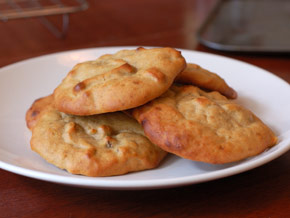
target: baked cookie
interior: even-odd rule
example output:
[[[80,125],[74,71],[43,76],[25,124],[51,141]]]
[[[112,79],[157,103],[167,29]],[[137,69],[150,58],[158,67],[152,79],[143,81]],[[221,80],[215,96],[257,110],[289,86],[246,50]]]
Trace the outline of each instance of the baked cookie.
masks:
[[[172,48],[155,48],[151,49],[139,48],[134,50],[122,50],[112,55],[108,54],[101,57],[94,61],[90,61],[78,64],[71,70],[54,92],[55,105],[59,111],[76,115],[90,115],[123,110],[139,106],[161,95],[170,87],[173,82],[175,77],[184,69],[186,65],[185,61],[180,52]]]
[[[129,172],[149,169],[157,167],[166,154],[163,150],[149,141],[144,135],[143,129],[137,121],[121,112],[116,112],[90,116],[80,116],[68,115],[58,111],[52,107],[41,113],[36,124],[32,129],[31,148],[41,156],[48,162],[73,174],[79,174],[89,176],[109,176],[125,174]]]
[[[26,123],[27,127],[31,130],[35,125],[41,113],[46,109],[52,106],[53,106],[53,97],[52,95],[48,95],[50,96],[43,97],[36,100],[33,103],[26,113]]]
[[[193,86],[172,86],[167,92],[160,97],[143,106],[137,108],[132,111],[133,116],[142,124],[146,136],[155,144],[167,151],[188,159],[210,163],[219,164],[238,161],[248,157],[256,155],[275,144],[277,139],[273,132],[260,120],[250,111],[231,101],[217,92],[212,92],[208,93]]]
[[[179,74],[176,78],[175,80],[177,83],[193,85],[212,91],[217,91],[229,98],[233,99],[237,98],[237,92],[226,83],[225,80],[216,74],[204,69],[198,65],[192,63],[188,63],[186,69]]]

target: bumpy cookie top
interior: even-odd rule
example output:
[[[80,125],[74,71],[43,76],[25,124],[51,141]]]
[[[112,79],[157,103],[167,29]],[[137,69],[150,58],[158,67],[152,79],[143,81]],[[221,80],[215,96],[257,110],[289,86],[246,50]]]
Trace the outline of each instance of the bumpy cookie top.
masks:
[[[172,48],[155,48],[151,49],[139,48],[135,50],[122,50],[112,55],[110,54],[102,56],[94,61],[90,61],[78,64],[73,68],[59,86],[55,89],[54,93],[55,105],[59,111],[76,115],[90,115],[123,110],[139,106],[161,95],[170,87],[173,82],[175,77],[184,69],[186,65],[185,61],[180,52]]]
[[[207,93],[194,86],[173,86],[165,94],[145,105],[133,110],[133,116],[141,123],[148,138],[154,143],[167,151],[188,159],[218,164],[236,161],[259,154],[267,148],[274,145],[277,139],[273,132],[260,120],[250,111],[231,101],[217,92]]]
[[[179,74],[176,78],[175,81],[178,83],[193,85],[212,91],[217,91],[229,98],[233,99],[237,98],[237,92],[226,83],[225,80],[218,75],[203,68],[196,64],[190,63],[188,63],[186,69]]]
[[[88,176],[106,176],[119,175],[134,171],[149,169],[156,167],[165,156],[166,152],[150,142],[144,135],[142,127],[133,119],[121,112],[117,112],[91,116],[80,116],[68,115],[58,111],[52,107],[41,113],[36,124],[32,129],[31,148],[40,155],[47,161],[62,169],[74,174],[80,174]]]

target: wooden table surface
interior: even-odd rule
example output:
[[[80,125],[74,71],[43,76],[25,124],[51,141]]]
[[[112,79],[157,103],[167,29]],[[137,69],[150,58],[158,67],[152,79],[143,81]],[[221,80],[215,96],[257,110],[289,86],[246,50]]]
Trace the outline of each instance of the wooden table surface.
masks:
[[[0,217],[144,217],[268,217],[290,217],[290,151],[275,160],[255,169],[233,176],[209,182],[171,189],[130,191],[94,190],[61,185],[40,181],[0,170]],[[107,0],[105,1],[90,1],[90,6],[88,10],[70,15],[69,34],[63,39],[57,38],[37,19],[30,19],[10,20],[6,22],[0,22],[0,67],[25,59],[54,52],[83,48],[123,45],[166,46],[195,50],[218,54],[234,58],[256,65],[269,71],[290,82],[290,55],[261,55],[220,52],[215,51],[198,44],[195,33],[216,2],[215,0],[137,0]],[[61,16],[55,16],[48,18],[57,25],[61,25]]]

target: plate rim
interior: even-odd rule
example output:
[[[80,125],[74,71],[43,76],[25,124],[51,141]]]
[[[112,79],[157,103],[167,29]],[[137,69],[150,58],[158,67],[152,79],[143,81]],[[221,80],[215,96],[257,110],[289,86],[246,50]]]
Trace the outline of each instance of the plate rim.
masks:
[[[17,166],[4,162],[0,160],[0,168],[7,171],[23,176],[43,181],[66,185],[90,188],[99,189],[104,189],[131,190],[159,189],[177,187],[191,185],[210,181],[228,177],[252,170],[265,164],[279,157],[290,149],[290,139],[287,145],[281,148],[277,149],[268,155],[262,158],[258,158],[254,160],[249,160],[249,162],[245,162],[226,168],[218,170],[191,176],[186,176],[175,178],[158,179],[150,180],[148,185],[148,180],[121,180],[117,181],[113,180],[107,180],[106,177],[84,177],[77,175],[71,175],[73,176],[77,176],[77,178],[70,177],[63,175],[57,175],[29,169]]]

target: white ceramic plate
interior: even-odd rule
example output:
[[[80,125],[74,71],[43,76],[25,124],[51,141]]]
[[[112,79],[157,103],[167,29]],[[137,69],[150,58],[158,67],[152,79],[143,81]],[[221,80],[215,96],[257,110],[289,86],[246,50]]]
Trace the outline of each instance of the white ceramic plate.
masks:
[[[268,72],[257,67],[235,60],[215,55],[187,50],[180,50],[188,62],[196,63],[222,76],[239,93],[239,97],[236,101],[242,104],[251,110],[270,126],[279,137],[279,144],[257,156],[240,162],[221,165],[213,165],[186,160],[172,155],[168,156],[158,169],[151,170],[119,176],[100,178],[93,178],[82,176],[72,175],[49,164],[36,154],[30,150],[29,142],[31,135],[25,124],[25,113],[35,99],[50,94],[61,81],[67,73],[76,63],[94,59],[105,53],[113,53],[118,50],[132,47],[109,47],[78,50],[58,53],[39,57],[23,61],[0,69],[0,167],[5,170],[25,176],[46,181],[76,186],[105,189],[148,189],[172,187],[204,182],[240,173],[262,165],[278,157],[290,149],[290,87],[288,83]]]

